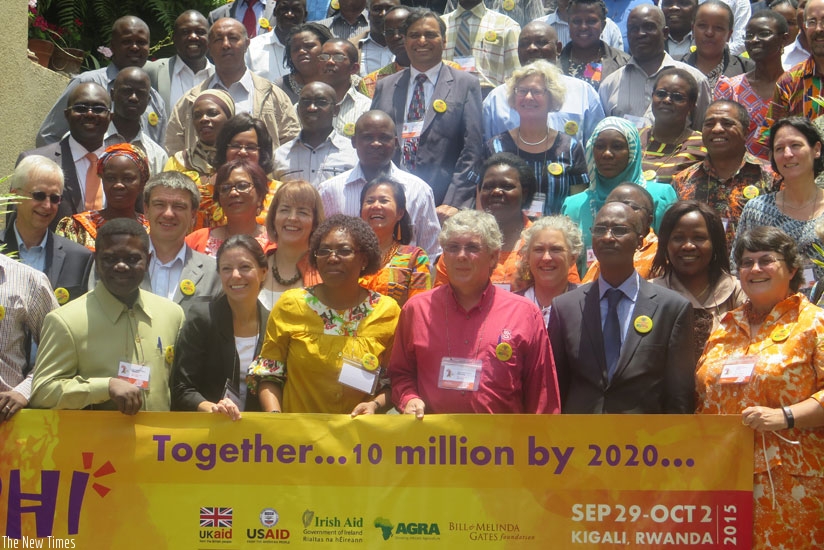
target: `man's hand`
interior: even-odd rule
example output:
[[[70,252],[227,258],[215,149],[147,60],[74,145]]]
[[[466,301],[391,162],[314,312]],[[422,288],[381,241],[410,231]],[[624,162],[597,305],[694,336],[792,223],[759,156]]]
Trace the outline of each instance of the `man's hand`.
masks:
[[[0,423],[11,419],[16,412],[28,405],[28,400],[21,394],[13,390],[0,393]]]
[[[140,410],[142,402],[141,393],[139,388],[123,380],[116,378],[111,378],[109,382],[109,393],[110,397],[115,403],[121,413],[129,415],[134,415]]]
[[[436,211],[439,221],[441,225],[449,218],[459,211],[458,209],[453,206],[447,205],[441,205],[436,207]]]

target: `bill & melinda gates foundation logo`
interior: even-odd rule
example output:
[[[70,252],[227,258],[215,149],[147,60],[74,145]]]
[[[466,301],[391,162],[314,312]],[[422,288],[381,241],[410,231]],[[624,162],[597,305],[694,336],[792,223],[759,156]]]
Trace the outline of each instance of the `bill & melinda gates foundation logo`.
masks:
[[[22,527],[22,520],[25,514],[34,514],[37,538],[53,537],[58,497],[61,492],[68,493],[66,516],[66,531],[70,536],[79,534],[81,514],[88,486],[91,481],[91,487],[102,499],[112,489],[92,480],[107,476],[116,472],[111,462],[107,461],[92,471],[94,462],[94,452],[81,452],[83,469],[68,472],[56,470],[40,470],[40,492],[24,492],[21,480],[21,469],[9,470],[9,477],[4,486],[4,480],[0,479],[0,502],[6,503],[6,537],[13,539],[23,538]],[[36,473],[29,480],[27,471],[27,484],[37,486]]]

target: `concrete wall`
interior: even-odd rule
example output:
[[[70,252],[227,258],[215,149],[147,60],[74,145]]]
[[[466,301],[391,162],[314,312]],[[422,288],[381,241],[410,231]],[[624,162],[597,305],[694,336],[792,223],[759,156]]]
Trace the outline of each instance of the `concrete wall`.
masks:
[[[67,85],[68,78],[30,61],[27,56],[27,35],[28,31],[27,2],[23,0],[2,0],[0,4],[0,21],[5,21],[4,30],[5,38],[0,44],[0,115],[0,177],[10,174],[20,152],[34,147],[36,133],[43,119]],[[0,186],[0,192],[8,191],[8,181]]]

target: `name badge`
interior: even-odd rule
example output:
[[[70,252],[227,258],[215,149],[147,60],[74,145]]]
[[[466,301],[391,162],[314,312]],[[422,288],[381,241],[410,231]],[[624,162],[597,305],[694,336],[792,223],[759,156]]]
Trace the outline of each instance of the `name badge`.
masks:
[[[803,266],[803,272],[804,282],[801,288],[812,288],[816,281],[813,265],[809,263],[805,263]]]
[[[526,211],[527,216],[531,218],[539,218],[543,216],[545,202],[546,202],[546,193],[535,193],[532,201],[529,207]]]
[[[408,122],[404,123],[402,133],[402,138],[406,140],[418,137],[420,136],[423,128],[423,121],[418,121],[414,122]]]
[[[150,373],[150,367],[146,365],[140,365],[131,363],[124,361],[120,361],[118,368],[118,378],[138,387],[142,389],[149,389]]]
[[[596,260],[597,259],[592,248],[588,248],[586,252],[586,259],[587,267],[591,266]]]
[[[476,72],[476,64],[474,56],[470,56],[466,57],[457,57],[452,60],[456,63],[459,64],[464,71],[472,72]]]
[[[479,390],[482,367],[482,361],[465,358],[443,358],[441,362],[438,387],[442,389],[469,391],[477,391]]]
[[[338,381],[342,384],[367,394],[373,394],[377,385],[378,379],[378,370],[369,371],[364,368],[362,363],[358,360],[350,357],[344,357]]]
[[[726,360],[719,379],[720,384],[742,384],[747,383],[750,379],[756,363],[758,359],[756,356],[744,356]]]
[[[237,392],[229,379],[227,379],[225,383],[222,399],[228,399],[232,401],[241,411],[244,409],[241,398],[240,394]]]

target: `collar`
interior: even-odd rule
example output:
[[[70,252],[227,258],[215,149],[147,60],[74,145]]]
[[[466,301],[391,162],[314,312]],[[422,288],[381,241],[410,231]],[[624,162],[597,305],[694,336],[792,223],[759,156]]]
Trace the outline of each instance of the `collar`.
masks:
[[[87,153],[95,153],[98,158],[102,155],[106,148],[104,143],[97,149],[93,151],[88,150],[70,135],[68,140],[73,162],[76,162],[84,158]]]
[[[484,2],[482,1],[470,10],[465,9],[459,5],[455,11],[455,17],[459,19],[464,12],[469,11],[475,16],[480,19],[482,19],[488,10],[487,9]]]
[[[244,5],[248,6],[249,4],[249,0],[239,0],[237,5]],[[267,0],[257,0],[257,3],[264,7],[267,5]]]
[[[735,173],[724,181],[735,178],[747,165],[752,165],[757,167],[760,169],[763,163],[748,152],[745,151],[739,166]],[[702,162],[701,166],[707,174],[721,181],[721,179],[717,174],[713,166],[710,161],[709,153]]]
[[[92,292],[99,302],[102,310],[104,314],[113,324],[117,322],[121,315],[127,312],[130,308],[108,291],[102,281],[99,281]],[[151,320],[152,316],[150,311],[147,309],[143,299],[143,290],[138,289],[138,295],[132,307],[135,311],[140,311]]]
[[[366,181],[359,160],[351,171],[345,183],[347,185],[361,181]],[[387,175],[396,180],[396,175],[400,170],[394,163],[393,161],[390,161]]]
[[[179,55],[174,55],[173,75],[179,75],[182,71],[187,71],[193,74],[199,74],[205,72],[210,76],[214,74],[214,66],[207,57],[206,64],[204,68],[196,73],[181,59]]]
[[[149,252],[150,254],[150,265],[154,263],[160,266],[166,267],[173,266],[178,260],[181,264],[185,264],[185,259],[187,250],[187,246],[184,242],[180,248],[176,256],[170,261],[166,263],[159,262],[161,260],[156,259],[155,252],[155,248],[150,238]]]
[[[31,248],[27,248],[18,230],[16,220],[13,226],[15,237],[17,240],[19,250],[21,249],[30,250],[39,247],[45,249],[47,242],[49,234],[49,229],[46,230],[42,239],[40,243]]]
[[[368,10],[364,9],[358,17],[357,21],[363,21],[368,23],[369,19],[368,18],[368,14],[369,14]],[[347,20],[343,18],[342,12],[339,12],[333,16],[332,19],[333,22],[340,20],[343,20],[344,23],[351,26]]]
[[[643,73],[649,78],[656,76],[658,72],[665,68],[675,65],[675,60],[664,50],[664,56],[659,67],[654,70],[652,74],[647,74],[645,70],[638,64],[634,56],[632,56],[627,64],[627,67],[632,66]]]
[[[814,58],[811,54],[803,63],[802,68],[802,73],[801,78],[812,77],[820,74],[824,74],[819,72]]]
[[[236,82],[229,86],[226,86],[221,80],[218,74],[216,72],[207,88],[218,88],[228,92],[230,87],[237,84],[244,88],[244,90],[251,94],[254,88],[254,84],[251,75],[251,71],[247,68],[243,76]]]
[[[728,300],[732,294],[740,287],[736,278],[729,274],[723,273],[721,277],[710,291],[703,303],[698,301],[686,288],[674,272],[670,271],[664,278],[667,288],[676,291],[689,300],[694,308],[705,309],[710,309],[718,307]]]
[[[496,292],[496,287],[488,280],[486,288],[481,293],[480,301],[469,311],[465,310],[459,303],[455,295],[454,289],[451,283],[444,285],[447,289],[448,294],[455,310],[467,313],[470,313],[476,311],[480,312],[489,306]]]
[[[427,77],[429,81],[434,85],[437,81],[439,73],[443,65],[442,61],[435,66],[424,72],[417,69],[413,66],[410,65],[410,85],[414,85],[415,79],[418,74],[424,73]]]
[[[612,287],[609,283],[605,281],[602,275],[598,276],[599,299],[603,299],[607,290],[611,288],[616,288],[622,291],[625,296],[634,302],[637,300],[640,284],[640,278],[637,272],[633,270],[632,274],[623,282],[617,287]]]
[[[648,249],[652,246],[658,243],[658,238],[653,229],[651,227],[643,239],[641,249],[640,247],[639,251],[643,251]]]
[[[797,320],[802,310],[807,307],[812,306],[804,296],[800,292],[789,296],[774,306],[772,310],[762,324],[759,332],[767,328],[772,331],[772,326],[780,320],[782,325],[787,325]],[[744,333],[750,336],[750,328],[746,313],[746,305],[737,308],[728,312],[722,318],[722,322],[726,322],[730,320],[738,325]]]
[[[297,142],[308,149],[313,151],[319,149],[325,145],[330,143],[334,145],[334,138],[336,133],[333,127],[331,131],[325,140],[319,145],[314,148],[307,144],[305,142],[303,138],[303,130],[301,130],[297,138]]]
[[[105,72],[107,80],[109,87],[109,92],[111,89],[111,85],[116,78],[121,68],[115,67],[114,63],[110,63],[106,68]]]
[[[122,142],[127,142],[124,136],[120,134],[113,122],[111,122],[104,137],[104,144],[111,137],[116,137],[121,138]],[[147,139],[150,139],[144,132],[141,125],[141,128],[138,133],[133,140],[127,143],[140,145],[145,149],[143,146]]]
[[[680,45],[685,43],[686,42],[692,42],[693,36],[693,35],[692,31],[689,31],[684,37],[683,39],[679,41],[674,39],[670,36],[668,36],[668,42],[670,42],[676,45]]]

